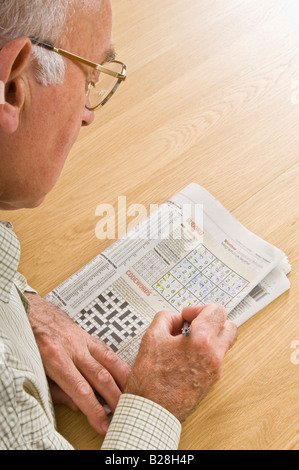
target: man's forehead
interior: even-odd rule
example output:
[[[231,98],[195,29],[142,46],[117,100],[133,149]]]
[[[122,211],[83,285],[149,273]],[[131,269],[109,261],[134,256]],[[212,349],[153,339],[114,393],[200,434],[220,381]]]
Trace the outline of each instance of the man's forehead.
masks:
[[[94,7],[86,8],[84,4],[80,1],[76,10],[70,19],[71,27],[69,28],[68,43],[72,50],[79,55],[88,54],[90,60],[97,62],[103,61],[113,53],[113,47],[111,44],[112,14],[110,0],[98,0],[93,3]]]

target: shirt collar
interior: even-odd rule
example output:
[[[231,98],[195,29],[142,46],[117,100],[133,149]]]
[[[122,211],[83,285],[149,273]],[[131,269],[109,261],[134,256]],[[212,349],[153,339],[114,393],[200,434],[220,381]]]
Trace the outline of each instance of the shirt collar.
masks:
[[[14,279],[16,273],[18,268],[20,256],[20,245],[17,237],[13,231],[10,223],[0,221],[0,300],[7,303],[9,302],[10,294]]]

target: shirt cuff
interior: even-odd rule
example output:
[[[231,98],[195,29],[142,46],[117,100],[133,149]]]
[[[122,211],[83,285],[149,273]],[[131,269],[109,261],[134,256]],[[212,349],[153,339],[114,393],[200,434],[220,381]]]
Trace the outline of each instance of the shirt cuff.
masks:
[[[25,292],[37,293],[37,291],[32,288],[27,284],[27,280],[26,279],[23,275],[18,272],[16,272],[14,279],[14,283],[19,290],[22,294]]]
[[[159,405],[145,398],[129,394],[123,394],[120,398],[109,428],[102,446],[102,450],[177,450],[179,443],[181,431],[181,425],[175,416]]]

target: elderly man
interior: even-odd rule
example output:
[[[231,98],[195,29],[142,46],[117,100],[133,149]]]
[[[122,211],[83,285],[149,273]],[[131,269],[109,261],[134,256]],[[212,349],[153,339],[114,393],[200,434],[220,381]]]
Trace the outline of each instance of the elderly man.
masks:
[[[180,314],[159,311],[144,337],[132,371],[106,346],[83,331],[64,313],[43,299],[29,287],[22,275],[17,272],[20,251],[19,244],[10,224],[2,222],[0,226],[0,449],[70,449],[70,444],[56,431],[52,400],[57,400],[83,412],[98,433],[106,434],[102,449],[175,449],[178,445],[182,422],[206,394],[220,376],[223,358],[236,339],[236,327],[228,321],[225,309],[217,305],[186,309]],[[0,210],[37,207],[56,183],[68,154],[81,128],[93,122],[95,109],[104,104],[124,78],[125,66],[113,60],[114,52],[111,43],[112,18],[110,0],[5,0],[0,1]],[[114,414],[111,424],[94,393],[95,389],[106,401]],[[187,339],[179,334],[184,320],[192,323],[192,333]],[[101,90],[105,89],[104,95],[97,93],[98,85],[102,80]]]

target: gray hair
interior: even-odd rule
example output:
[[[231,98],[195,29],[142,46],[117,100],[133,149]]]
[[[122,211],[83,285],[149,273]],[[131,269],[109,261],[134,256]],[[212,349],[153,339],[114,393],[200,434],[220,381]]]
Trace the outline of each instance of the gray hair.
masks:
[[[30,36],[43,41],[47,41],[54,44],[62,37],[62,34],[65,30],[66,20],[71,11],[75,11],[74,6],[77,0],[0,0],[0,48],[13,39],[22,36]],[[36,79],[42,84],[46,85],[62,83],[64,78],[65,70],[65,63],[62,57],[37,45],[32,45],[33,63]],[[81,1],[82,4],[94,4],[94,1]]]

